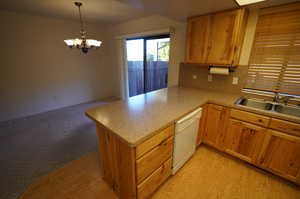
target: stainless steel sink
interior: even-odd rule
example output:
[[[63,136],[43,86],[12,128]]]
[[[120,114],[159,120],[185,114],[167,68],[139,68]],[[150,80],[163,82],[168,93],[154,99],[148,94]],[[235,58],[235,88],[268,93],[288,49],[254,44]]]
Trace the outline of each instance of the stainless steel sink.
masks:
[[[276,111],[276,112],[284,114],[293,116],[298,117],[300,117],[300,107],[293,106],[277,105],[279,104],[275,105],[274,106],[274,111]]]
[[[237,104],[249,107],[258,109],[263,110],[272,110],[272,103],[262,100],[258,99],[242,98],[241,98],[235,103]]]
[[[300,107],[296,106],[286,105],[276,103],[263,100],[259,99],[243,98],[241,98],[236,101],[236,104],[253,108],[261,110],[272,111],[282,114],[298,117],[300,117]]]

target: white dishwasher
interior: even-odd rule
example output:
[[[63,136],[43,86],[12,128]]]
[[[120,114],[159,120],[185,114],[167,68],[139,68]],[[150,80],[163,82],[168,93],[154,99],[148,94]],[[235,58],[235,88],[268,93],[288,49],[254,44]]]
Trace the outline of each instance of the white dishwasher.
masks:
[[[176,122],[175,129],[174,149],[173,154],[173,167],[172,171],[173,175],[181,168],[188,159],[192,156],[195,151],[196,147],[196,142],[198,131],[199,126],[199,122],[201,117],[202,108],[199,108]]]

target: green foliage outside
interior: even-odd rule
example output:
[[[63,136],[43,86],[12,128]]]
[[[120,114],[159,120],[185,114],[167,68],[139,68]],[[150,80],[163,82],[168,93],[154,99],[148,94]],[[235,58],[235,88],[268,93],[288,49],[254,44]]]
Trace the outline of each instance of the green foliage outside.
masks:
[[[165,42],[157,42],[157,57],[156,59],[155,55],[151,54],[152,53],[147,53],[147,61],[169,61],[169,57],[170,43],[171,42],[167,41]]]

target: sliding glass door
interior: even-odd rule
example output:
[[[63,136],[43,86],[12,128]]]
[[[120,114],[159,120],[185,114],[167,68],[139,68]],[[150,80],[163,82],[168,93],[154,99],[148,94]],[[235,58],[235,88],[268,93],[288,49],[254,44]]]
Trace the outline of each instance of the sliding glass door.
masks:
[[[169,35],[162,35],[158,36],[148,37],[132,39],[128,39],[126,43],[127,51],[128,73],[129,96],[131,97],[137,95],[160,89],[167,87],[168,75],[169,56],[170,44],[170,39]]]

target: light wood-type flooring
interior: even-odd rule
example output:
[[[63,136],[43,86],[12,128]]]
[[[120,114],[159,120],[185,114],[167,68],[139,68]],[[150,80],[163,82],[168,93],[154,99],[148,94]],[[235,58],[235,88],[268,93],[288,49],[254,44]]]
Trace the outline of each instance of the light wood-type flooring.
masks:
[[[189,162],[174,176],[170,177],[168,181],[153,195],[152,199],[242,199],[300,199],[300,187],[280,178],[256,168],[243,162],[205,146],[201,146]],[[21,199],[80,199],[113,199],[117,197],[101,178],[101,172],[98,165],[98,153],[90,153],[77,160],[73,161],[64,167],[53,172],[48,175],[41,178],[33,183],[21,197]]]

